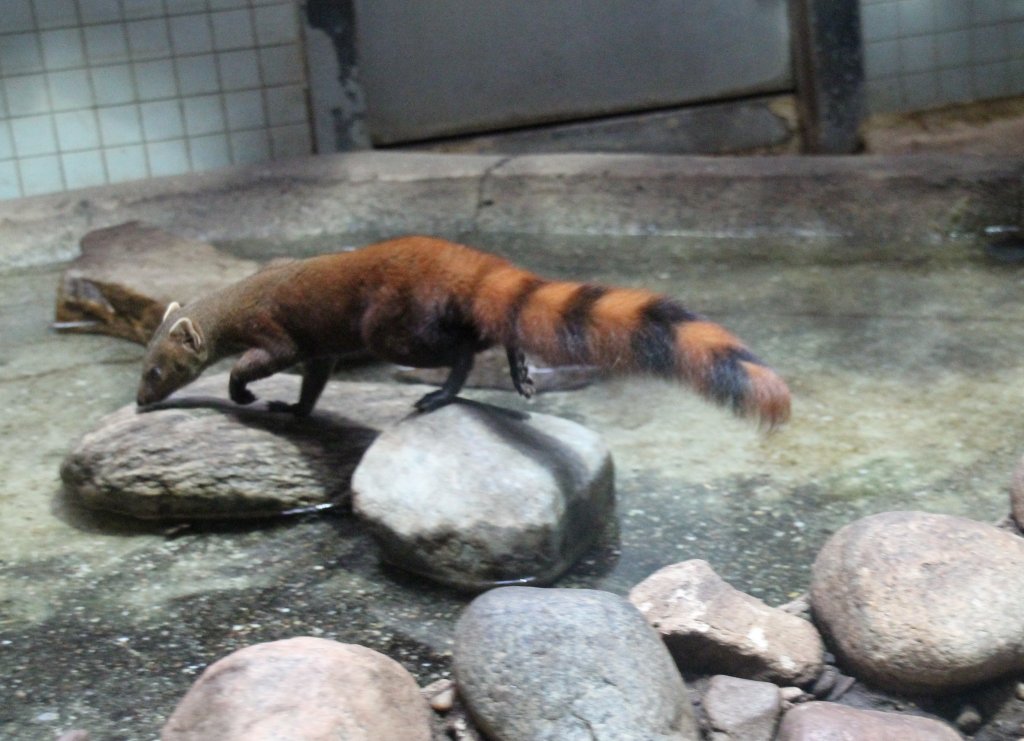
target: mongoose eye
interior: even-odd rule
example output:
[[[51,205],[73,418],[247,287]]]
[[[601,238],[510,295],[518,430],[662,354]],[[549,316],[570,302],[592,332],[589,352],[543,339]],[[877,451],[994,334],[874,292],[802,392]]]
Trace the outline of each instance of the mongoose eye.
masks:
[[[156,366],[149,368],[146,373],[146,377],[148,381],[155,382],[160,380],[162,376],[162,373],[160,368]]]

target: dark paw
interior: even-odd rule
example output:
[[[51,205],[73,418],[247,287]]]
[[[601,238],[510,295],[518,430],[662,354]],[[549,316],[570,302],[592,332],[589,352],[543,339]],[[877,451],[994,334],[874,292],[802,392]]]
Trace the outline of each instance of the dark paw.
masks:
[[[307,416],[311,413],[312,409],[302,407],[299,403],[292,404],[279,401],[271,401],[266,404],[269,411],[275,413],[289,413],[297,417],[303,417]]]
[[[430,412],[452,403],[457,397],[441,389],[427,394],[413,404],[417,411],[423,413]]]
[[[530,399],[535,395],[536,389],[532,378],[527,375],[524,375],[514,383],[516,391],[525,398]]]
[[[508,348],[507,353],[511,377],[515,390],[521,395],[528,399],[533,397],[535,393],[535,387],[532,379],[529,375],[529,371],[524,353],[516,348]]]
[[[230,396],[233,402],[240,405],[250,405],[258,399],[251,391],[243,387],[241,388],[230,388]]]

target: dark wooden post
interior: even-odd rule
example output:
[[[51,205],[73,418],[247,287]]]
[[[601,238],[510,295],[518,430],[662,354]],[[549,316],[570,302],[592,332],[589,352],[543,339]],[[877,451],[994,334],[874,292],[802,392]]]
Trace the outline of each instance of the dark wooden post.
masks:
[[[858,129],[864,114],[864,77],[859,0],[790,0],[790,9],[794,64],[803,148],[807,153],[840,154],[856,152],[860,146]]]

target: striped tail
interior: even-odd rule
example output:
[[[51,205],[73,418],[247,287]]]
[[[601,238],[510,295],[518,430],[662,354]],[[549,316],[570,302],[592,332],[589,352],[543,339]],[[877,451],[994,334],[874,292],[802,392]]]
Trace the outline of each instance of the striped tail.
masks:
[[[785,382],[724,328],[692,313],[670,299],[644,290],[611,288],[587,284],[547,281],[510,265],[496,270],[484,278],[474,300],[473,313],[487,335],[508,346],[516,346],[553,364],[589,364],[620,373],[646,373],[684,381],[702,395],[742,416],[756,417],[763,424],[773,428],[789,419],[790,394]]]

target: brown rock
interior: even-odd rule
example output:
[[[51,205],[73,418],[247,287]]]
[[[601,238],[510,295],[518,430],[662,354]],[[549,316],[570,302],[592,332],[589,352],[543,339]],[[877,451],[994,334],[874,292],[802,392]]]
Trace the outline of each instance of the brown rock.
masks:
[[[430,712],[412,676],[391,658],[362,646],[309,637],[300,637],[246,647],[210,665],[180,702],[161,731],[161,741],[276,741],[280,739],[299,741],[431,741]]]
[[[450,679],[439,679],[434,682],[421,688],[421,694],[431,707],[434,710],[439,713],[445,713],[449,711],[454,707],[456,696],[456,687],[454,681]]]
[[[957,517],[917,512],[888,512],[860,519],[836,532],[821,549],[812,569],[811,598],[815,618],[852,674],[883,688],[901,692],[940,692],[956,690],[1024,670],[1024,548],[1024,539],[988,524]]]
[[[786,712],[780,725],[776,741],[865,741],[869,739],[889,739],[901,741],[960,741],[961,735],[948,725],[933,719],[916,716],[852,708],[831,702],[811,702],[797,706]]]
[[[89,508],[113,511],[144,519],[195,519],[264,516],[303,508],[347,502],[352,472],[379,430],[409,414],[423,387],[368,383],[329,383],[312,415],[298,420],[292,414],[269,412],[261,401],[244,408],[226,399],[228,377],[226,373],[204,377],[150,411],[141,413],[131,404],[103,418],[96,429],[84,436],[67,455],[60,470],[68,498]],[[263,399],[292,401],[298,397],[299,377],[281,373],[252,386]]]
[[[434,711],[434,738],[455,741],[486,741],[476,728],[467,708],[459,695],[453,679],[440,679],[421,688],[421,694]]]
[[[181,237],[137,222],[91,231],[81,239],[82,254],[66,269],[59,285],[56,306],[56,327],[62,330],[108,334],[145,344],[161,320],[169,301],[186,302],[250,275],[260,267],[258,263],[233,257],[206,243]]]
[[[772,741],[782,708],[781,692],[775,684],[744,679],[723,675],[715,675],[710,681],[702,702],[710,730],[709,741]]]
[[[720,578],[704,560],[691,560],[663,568],[633,588],[629,597],[662,636],[681,670],[725,674],[751,679],[801,685],[812,681],[822,670],[823,645],[817,630],[807,621],[766,604],[760,600],[737,590]]]

